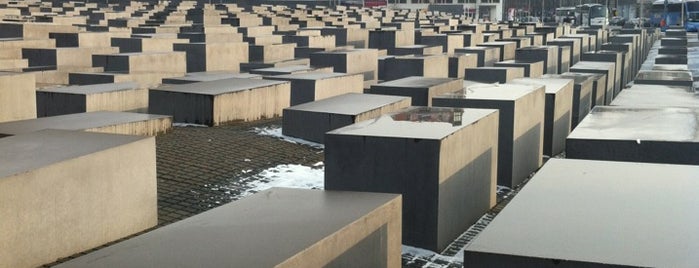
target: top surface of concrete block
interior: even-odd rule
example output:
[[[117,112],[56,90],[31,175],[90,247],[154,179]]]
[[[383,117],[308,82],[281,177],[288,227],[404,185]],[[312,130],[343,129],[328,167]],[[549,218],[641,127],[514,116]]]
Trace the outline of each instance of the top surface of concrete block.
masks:
[[[184,76],[180,77],[167,78],[163,79],[166,84],[170,80],[179,80],[184,81],[199,82],[219,80],[233,78],[260,78],[263,76],[259,75],[246,73],[242,73],[222,72],[215,71],[213,72],[200,72],[188,73]]]
[[[3,178],[32,170],[78,157],[148,138],[149,137],[120,135],[74,131],[60,130],[44,130],[0,139],[0,164],[0,178]]]
[[[448,78],[435,78],[416,76],[411,76],[409,77],[403,78],[386,82],[381,83],[375,86],[395,87],[416,88],[427,88],[454,81],[456,79]]]
[[[347,76],[351,76],[350,74],[342,73],[338,73],[316,72],[308,72],[306,73],[302,73],[283,75],[274,76],[273,79],[305,80],[320,80]]]
[[[615,106],[600,106],[594,108],[569,136],[569,139],[619,140],[630,140],[639,142],[648,141],[668,141],[699,142],[699,110],[686,108],[638,108]]]
[[[513,101],[518,99],[531,93],[531,92],[544,87],[543,85],[534,85],[512,84],[508,83],[504,84],[472,83],[467,85],[465,81],[465,89],[460,90],[452,93],[439,96],[435,98],[467,99],[476,99],[499,100],[509,100]]]
[[[398,197],[394,194],[329,191],[281,188],[272,188],[251,196],[205,212],[198,215],[169,225],[67,262],[55,267],[226,267],[232,264],[238,267],[273,267],[287,260]]]
[[[518,78],[512,80],[511,83],[516,84],[526,84],[541,85],[545,85],[546,89],[545,90],[546,93],[551,93],[555,94],[562,89],[570,85],[572,85],[573,81],[572,79],[560,78]]]
[[[132,122],[170,117],[163,115],[144,114],[138,113],[104,111],[80,113],[23,120],[0,123],[0,135],[15,135],[33,132],[46,129],[70,130],[75,131],[122,124]]]
[[[376,119],[363,121],[352,125],[328,132],[331,135],[342,135],[365,136],[421,139],[440,140],[463,128],[476,122],[489,114],[498,112],[497,110],[487,109],[473,109],[451,108],[429,107],[410,107],[397,112],[384,115]]]
[[[611,70],[615,70],[615,63],[610,62],[590,61],[580,61],[569,68],[571,69],[569,70],[576,70],[574,69],[583,70],[604,70],[608,71]]]
[[[70,94],[85,95],[102,93],[118,91],[124,90],[137,89],[139,88],[138,84],[131,82],[124,82],[120,83],[102,84],[98,84],[79,86],[71,86],[61,87],[47,88],[37,89],[38,92],[42,92],[65,93]]]
[[[699,255],[695,254],[699,241],[692,236],[699,221],[699,214],[686,212],[697,210],[696,196],[699,192],[698,167],[689,165],[648,164],[564,159],[551,159],[507,206],[465,249],[467,258],[474,252],[497,254],[495,258],[505,258],[509,255],[540,259],[538,263],[553,267],[559,259],[561,266],[579,267],[606,264],[626,265],[636,267],[699,267]],[[603,206],[600,202],[625,205],[619,206]],[[479,262],[480,255],[473,254],[473,262]],[[585,262],[592,265],[578,265],[569,262]],[[541,267],[532,263],[530,267]],[[527,263],[520,260],[519,264]]]
[[[372,109],[376,109],[386,105],[411,98],[407,97],[384,95],[367,94],[351,93],[342,95],[289,107],[288,110],[296,110],[336,114],[351,115],[357,115]]]
[[[228,78],[228,79],[215,80],[182,85],[170,85],[152,89],[153,90],[196,94],[207,95],[218,95],[233,92],[247,90],[257,88],[272,86],[290,82],[259,79]]]

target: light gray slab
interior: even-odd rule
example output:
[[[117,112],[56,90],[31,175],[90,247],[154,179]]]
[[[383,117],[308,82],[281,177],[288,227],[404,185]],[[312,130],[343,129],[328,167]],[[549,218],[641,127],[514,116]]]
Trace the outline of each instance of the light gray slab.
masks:
[[[88,129],[128,123],[170,117],[163,115],[144,114],[138,113],[104,111],[80,113],[23,120],[0,123],[0,135],[17,135],[47,129],[74,130],[84,130]]]
[[[39,131],[0,139],[0,175],[0,179],[71,159],[148,138],[148,137],[95,133],[77,131],[57,130],[43,130]]]
[[[481,261],[479,253],[501,254],[490,259],[502,260],[515,256],[531,259],[540,259],[539,264],[560,261],[562,267],[568,262],[583,262],[597,264],[611,264],[644,267],[699,267],[699,256],[696,251],[699,246],[699,238],[696,229],[699,224],[699,209],[696,197],[699,193],[699,167],[687,165],[648,164],[634,163],[560,159],[551,159],[476,238],[465,250],[466,265]]]
[[[367,111],[379,108],[392,103],[411,98],[407,97],[386,95],[371,94],[350,93],[298,105],[287,108],[287,109],[292,110],[329,113],[333,114],[352,115],[357,115]]]
[[[397,196],[393,194],[331,191],[279,188],[272,188],[254,195],[205,212],[195,216],[169,225],[56,266],[57,267],[273,267],[354,222]]]
[[[699,110],[686,108],[644,108],[601,106],[594,108],[590,114],[581,122],[569,136],[568,139],[620,140],[641,141],[667,141],[690,142],[699,142]]]

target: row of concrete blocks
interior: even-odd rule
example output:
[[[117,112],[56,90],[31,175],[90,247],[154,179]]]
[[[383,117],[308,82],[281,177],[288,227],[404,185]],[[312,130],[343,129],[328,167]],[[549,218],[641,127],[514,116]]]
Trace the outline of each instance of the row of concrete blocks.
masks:
[[[552,159],[540,170],[497,217],[465,248],[464,265],[471,267],[513,266],[522,267],[579,267],[584,266],[607,267],[693,267],[699,265],[692,249],[698,246],[697,241],[686,236],[697,222],[696,217],[684,213],[685,209],[691,210],[696,204],[692,197],[696,192],[699,159],[696,154],[699,142],[696,125],[699,120],[699,96],[693,87],[692,75],[684,63],[654,65],[653,70],[639,72],[632,86],[622,91],[609,106],[597,106],[569,136],[566,147],[566,157],[575,159]],[[687,36],[683,30],[668,30],[667,36],[680,34]],[[660,55],[675,55],[679,49],[661,51]],[[668,47],[661,40],[658,50]],[[658,63],[657,57],[648,62]]]

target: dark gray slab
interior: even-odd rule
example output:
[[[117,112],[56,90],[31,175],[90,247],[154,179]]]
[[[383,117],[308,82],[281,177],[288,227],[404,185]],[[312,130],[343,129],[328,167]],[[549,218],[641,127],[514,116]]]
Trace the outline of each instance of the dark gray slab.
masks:
[[[120,135],[75,131],[47,129],[0,139],[0,164],[0,178],[4,178],[21,173],[26,172],[71,159],[127,144],[149,138],[147,137]]]
[[[688,63],[688,59],[686,55],[657,55],[654,62],[657,64],[686,64]]]
[[[699,132],[699,110],[686,108],[642,108],[601,106],[595,108],[578,126],[568,137],[566,147],[566,153],[569,158],[658,163],[689,164],[695,165],[699,164]]]
[[[7,135],[16,135],[33,132],[45,129],[74,130],[76,131],[122,124],[132,122],[145,121],[149,120],[169,117],[170,116],[124,112],[100,111],[96,112],[80,113],[23,120],[0,123],[0,136]]]
[[[99,250],[56,266],[61,267],[257,267],[274,267],[344,228],[397,197],[392,194],[328,191],[284,188],[272,188],[242,199]],[[387,259],[379,244],[374,247],[377,256],[366,256]]]
[[[505,83],[511,80],[516,78],[520,78],[524,77],[524,67],[481,67],[477,68],[465,68],[465,75],[464,79],[472,81],[487,83]]]
[[[476,238],[464,249],[464,267],[695,267],[699,265],[699,256],[695,254],[699,241],[691,236],[699,222],[699,216],[686,212],[698,210],[695,200],[699,186],[699,166],[647,164],[561,159],[551,159]],[[603,205],[599,202],[613,204],[625,204],[618,206]]]
[[[307,65],[293,65],[289,66],[285,66],[265,68],[250,70],[250,74],[261,75],[265,76],[274,75],[284,75],[300,73],[318,71],[323,71],[332,72],[332,68],[328,67],[322,68],[318,68]]]
[[[68,86],[36,89],[38,92],[59,93],[82,95],[96,94],[110,92],[133,89],[140,87],[136,83],[130,82],[120,82],[122,83],[98,84],[79,86]]]

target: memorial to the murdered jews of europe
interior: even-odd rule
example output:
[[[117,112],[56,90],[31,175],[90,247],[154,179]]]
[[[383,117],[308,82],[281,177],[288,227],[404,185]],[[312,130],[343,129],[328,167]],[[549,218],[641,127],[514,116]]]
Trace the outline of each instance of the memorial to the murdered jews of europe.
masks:
[[[532,267],[699,267],[699,82],[699,37],[693,24],[697,13],[687,1],[686,19],[676,24],[608,23],[618,9],[583,0],[564,17],[558,13],[565,1],[532,14],[500,1],[478,1],[473,11],[464,3],[285,0],[212,1],[192,0],[0,0],[0,268],[31,267]]]

